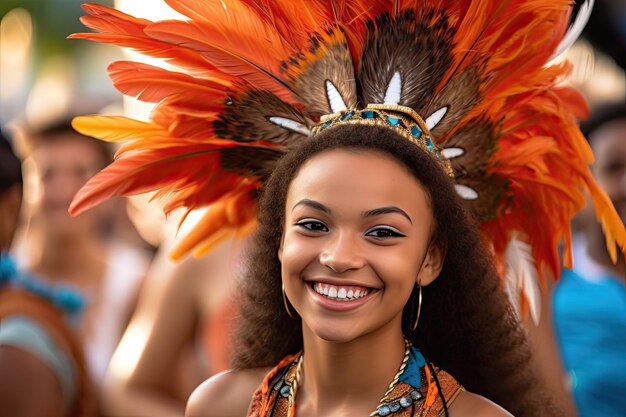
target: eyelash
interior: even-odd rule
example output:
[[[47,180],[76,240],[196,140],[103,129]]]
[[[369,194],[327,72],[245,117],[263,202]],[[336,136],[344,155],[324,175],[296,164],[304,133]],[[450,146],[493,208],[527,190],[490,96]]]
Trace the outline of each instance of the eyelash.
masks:
[[[315,232],[327,232],[328,228],[323,222],[315,220],[306,219],[298,222],[295,225],[300,227],[308,231]],[[321,225],[324,230],[316,229],[309,227],[313,225]]]
[[[378,226],[368,230],[365,234],[365,236],[372,237],[378,239],[385,239],[402,237],[406,236],[394,228],[387,226]],[[303,220],[296,223],[295,225],[302,228],[312,232],[327,232],[328,228],[323,222],[315,220]],[[377,236],[372,233],[376,232],[383,232],[387,235],[381,236]],[[313,228],[313,226],[318,226],[318,228]]]
[[[394,228],[387,226],[378,226],[368,230],[365,235],[371,237],[373,237],[379,239],[384,239],[402,237],[403,237],[407,236],[403,234]],[[371,233],[376,232],[380,232],[380,230],[388,234],[385,236],[377,236],[371,235]]]

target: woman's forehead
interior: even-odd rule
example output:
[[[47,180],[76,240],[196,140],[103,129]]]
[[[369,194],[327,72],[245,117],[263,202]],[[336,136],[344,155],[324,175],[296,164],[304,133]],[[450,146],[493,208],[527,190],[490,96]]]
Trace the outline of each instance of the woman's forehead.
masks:
[[[404,165],[390,156],[378,151],[346,149],[336,149],[317,154],[303,164],[290,185],[287,197],[287,205],[288,211],[302,199],[314,200],[325,205],[334,205],[338,208],[365,210],[389,206],[400,206],[422,212],[428,208],[428,197],[422,185]]]

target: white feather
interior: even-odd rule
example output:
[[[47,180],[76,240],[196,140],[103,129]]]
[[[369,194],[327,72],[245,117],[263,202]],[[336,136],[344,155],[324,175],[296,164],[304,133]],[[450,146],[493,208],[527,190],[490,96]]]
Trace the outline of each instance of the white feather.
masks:
[[[267,118],[271,122],[279,126],[292,131],[306,136],[310,136],[311,132],[309,128],[302,124],[296,121],[282,117],[275,116],[271,116]]]
[[[326,89],[328,100],[331,108],[332,114],[340,111],[347,110],[347,107],[341,95],[335,86],[330,80],[326,80]]]
[[[455,147],[452,147],[448,148],[444,148],[441,153],[442,153],[443,157],[447,159],[452,159],[461,156],[465,153],[465,150],[461,148]]]
[[[576,41],[582,32],[591,14],[595,0],[589,0],[581,5],[575,20],[569,28],[561,41],[548,61],[550,61],[562,54],[567,49]]]
[[[427,125],[428,130],[431,130],[439,123],[446,113],[448,109],[447,107],[442,107],[430,115],[425,121],[426,127]]]
[[[460,184],[454,184],[456,191],[463,199],[468,200],[476,200],[478,197],[478,193],[473,189],[464,185]]]
[[[389,83],[384,99],[384,104],[399,104],[401,96],[402,90],[402,82],[400,74],[397,70],[393,75]]]
[[[506,265],[505,280],[506,289],[513,305],[519,313],[520,307],[520,294],[528,301],[531,316],[535,324],[538,324],[541,313],[541,293],[539,287],[539,279],[532,254],[532,250],[529,244],[519,239],[515,233],[509,243],[505,252],[505,261]]]

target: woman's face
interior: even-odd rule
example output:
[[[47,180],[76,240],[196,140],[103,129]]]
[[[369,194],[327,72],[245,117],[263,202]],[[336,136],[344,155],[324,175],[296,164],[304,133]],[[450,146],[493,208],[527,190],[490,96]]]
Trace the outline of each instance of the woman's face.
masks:
[[[347,342],[376,331],[393,328],[401,331],[402,312],[416,282],[421,279],[422,285],[430,283],[440,272],[442,260],[441,251],[429,243],[435,226],[427,194],[423,187],[407,169],[390,157],[374,151],[330,150],[316,155],[305,163],[290,185],[287,196],[285,224],[279,254],[282,265],[282,277],[287,297],[303,320],[303,327],[326,341]]]

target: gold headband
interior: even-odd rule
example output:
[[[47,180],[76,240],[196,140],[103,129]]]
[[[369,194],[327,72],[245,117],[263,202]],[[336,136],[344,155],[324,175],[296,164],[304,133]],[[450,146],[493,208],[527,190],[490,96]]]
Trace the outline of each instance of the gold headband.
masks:
[[[322,131],[334,126],[349,124],[380,126],[391,129],[423,150],[432,155],[440,162],[443,168],[450,177],[455,177],[449,160],[443,157],[441,150],[434,142],[428,128],[423,120],[416,111],[409,107],[391,104],[368,104],[367,108],[360,110],[345,110],[321,117],[320,123],[312,128],[313,137]]]

